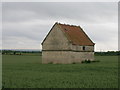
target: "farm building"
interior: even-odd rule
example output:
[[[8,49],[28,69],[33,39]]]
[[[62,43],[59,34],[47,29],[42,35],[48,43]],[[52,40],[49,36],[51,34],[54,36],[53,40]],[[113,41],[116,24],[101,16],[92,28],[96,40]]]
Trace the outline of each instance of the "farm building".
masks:
[[[64,64],[75,63],[79,63],[84,60],[94,60],[94,45],[95,45],[92,41],[83,30],[80,26],[71,25],[58,23],[55,23],[45,38],[42,43],[42,63],[46,64],[49,63],[54,63],[52,64],[60,63]]]

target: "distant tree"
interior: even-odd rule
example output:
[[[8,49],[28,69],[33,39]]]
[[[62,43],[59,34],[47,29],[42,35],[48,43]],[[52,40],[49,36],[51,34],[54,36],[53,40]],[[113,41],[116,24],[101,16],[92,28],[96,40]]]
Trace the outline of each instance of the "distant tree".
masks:
[[[109,55],[113,56],[114,55],[115,56],[120,55],[120,51],[108,51],[106,52],[95,52],[95,55],[100,56],[109,56]]]
[[[16,55],[16,51],[14,51],[13,54]]]

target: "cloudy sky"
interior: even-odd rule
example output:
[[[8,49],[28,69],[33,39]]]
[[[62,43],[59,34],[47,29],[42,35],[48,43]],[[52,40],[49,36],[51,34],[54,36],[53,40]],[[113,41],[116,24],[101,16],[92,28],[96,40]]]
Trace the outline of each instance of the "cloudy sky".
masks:
[[[16,2],[7,3],[9,2],[6,2],[2,3],[2,22],[3,26],[2,29],[3,29],[2,33],[3,37],[2,36],[3,44],[2,48],[7,49],[42,49],[41,43],[55,22],[77,25],[81,26],[88,35],[93,41],[95,44],[96,42],[95,49],[97,51],[118,50],[118,11],[117,2],[102,2],[104,3],[96,2],[75,2],[77,3],[65,2],[61,3],[55,2],[57,3],[51,2],[18,2],[14,3]]]

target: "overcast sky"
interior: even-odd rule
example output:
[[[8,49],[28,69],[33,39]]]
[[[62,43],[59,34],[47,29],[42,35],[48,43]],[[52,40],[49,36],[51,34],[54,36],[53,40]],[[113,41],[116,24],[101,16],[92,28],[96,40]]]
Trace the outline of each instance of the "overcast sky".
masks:
[[[103,50],[101,51],[113,50],[117,50],[118,48],[118,11],[117,2],[102,2],[104,3],[96,2],[84,2],[75,3],[65,2],[61,3],[45,2],[46,3],[40,2],[25,2],[19,2],[15,3],[13,2],[9,3],[5,1],[2,5],[2,12],[3,34],[2,32],[3,38],[2,36],[3,44],[2,48],[13,49],[42,49],[41,44],[40,44],[47,34],[55,22],[58,22],[68,24],[78,25],[82,27],[87,34],[93,41],[95,43],[95,50],[98,51]]]

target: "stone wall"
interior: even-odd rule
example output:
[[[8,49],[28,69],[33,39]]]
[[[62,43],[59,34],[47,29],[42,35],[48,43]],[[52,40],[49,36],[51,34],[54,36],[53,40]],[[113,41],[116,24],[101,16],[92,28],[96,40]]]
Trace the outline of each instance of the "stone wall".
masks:
[[[81,62],[81,61],[89,59],[90,60],[94,60],[94,52],[80,52],[66,51],[43,51],[42,54],[42,63],[44,64],[51,63],[56,64],[57,63],[68,64],[76,62]]]
[[[72,61],[75,62],[80,62],[85,60],[89,60],[93,61],[94,59],[94,52],[72,52],[71,57],[72,57]]]
[[[59,27],[60,26],[54,26],[54,27],[49,34],[47,38],[44,42],[42,46],[42,50],[70,50],[70,45],[68,44],[70,44],[67,38],[65,37],[64,32],[61,31]]]
[[[71,45],[71,50],[78,51],[94,51],[94,46],[85,46],[75,45]],[[83,47],[85,47],[85,50],[83,50]]]

